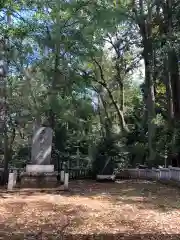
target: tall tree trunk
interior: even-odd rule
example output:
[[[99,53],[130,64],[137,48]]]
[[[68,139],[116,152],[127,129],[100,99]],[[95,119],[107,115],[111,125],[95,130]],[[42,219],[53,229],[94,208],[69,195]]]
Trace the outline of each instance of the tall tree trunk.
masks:
[[[159,26],[159,33],[161,40],[161,47],[166,47],[167,51],[163,51],[164,55],[162,64],[164,69],[163,70],[163,81],[166,87],[167,110],[167,120],[168,124],[167,141],[168,143],[172,142],[172,146],[168,149],[168,157],[169,155],[170,157],[174,150],[173,151],[173,146],[175,142],[176,131],[175,130],[175,113],[173,95],[171,65],[171,61],[172,41],[173,28],[172,23],[173,25],[172,16],[172,0],[160,1],[162,0],[156,0],[156,7],[157,17],[156,21]]]
[[[174,112],[173,95],[172,83],[171,64],[171,47],[169,47],[167,55],[167,60],[165,63],[165,69],[168,69],[166,70],[165,71],[165,75],[167,78],[166,85],[166,89],[168,105],[168,119],[170,130],[174,123]],[[172,36],[172,2],[171,0],[167,0],[165,6],[167,6],[162,9],[164,9],[164,13],[165,25],[164,29],[166,29],[168,37],[168,40],[170,40]],[[166,34],[165,31],[164,34]]]
[[[6,184],[8,180],[8,166],[12,156],[10,152],[8,138],[8,126],[7,128],[8,112],[7,95],[7,81],[6,83],[8,71],[9,65],[9,57],[8,50],[10,46],[9,35],[5,36],[4,49],[5,56],[4,61],[4,69],[6,69],[6,71],[4,73],[5,80],[4,85],[4,107],[5,111],[4,112],[5,116],[4,127],[4,167],[3,180],[3,184]],[[11,16],[9,12],[8,11],[6,16],[7,22],[7,26],[9,27],[11,23]]]
[[[179,96],[180,88],[180,80],[179,73],[178,60],[179,60],[175,49],[173,45],[174,45],[173,34],[173,7],[175,3],[174,0],[166,0],[166,3],[164,3],[163,8],[164,21],[166,32],[168,43],[168,53],[167,51],[168,59],[168,66],[167,64],[168,73],[167,78],[168,76],[168,83],[167,90],[169,94],[168,99],[169,112],[169,116],[168,120],[169,130],[172,134],[172,141],[171,154],[175,151],[176,139],[178,132],[179,126],[177,126],[180,119],[180,100]]]
[[[137,24],[138,24],[140,29],[140,33],[142,37],[143,51],[143,55],[145,67],[145,89],[146,103],[145,101],[148,117],[148,141],[149,155],[148,160],[149,162],[153,162],[155,160],[156,154],[154,143],[155,140],[156,128],[154,121],[156,116],[155,107],[154,85],[153,76],[154,76],[153,67],[153,54],[154,56],[152,37],[152,2],[149,0],[146,2],[146,6],[144,7],[144,2],[143,0],[139,0],[138,5],[137,7],[136,2],[135,0],[133,2],[134,5],[133,10],[134,14],[135,13]],[[145,12],[145,7],[146,7],[147,11],[147,15]]]
[[[6,108],[5,114],[5,118],[4,133],[4,167],[3,180],[3,184],[6,184],[8,180],[8,166],[11,156],[9,153],[8,139],[8,135],[7,120],[7,105],[5,100],[5,110]],[[6,97],[5,98],[6,100]]]
[[[123,81],[121,77],[121,72],[119,64],[118,66],[118,61],[116,64],[117,77],[117,81],[119,86],[120,98],[120,102],[119,100],[120,104],[120,109],[122,112],[123,114],[124,112],[124,86]],[[118,56],[118,60],[120,57],[121,56]]]
[[[7,180],[8,172],[8,162],[9,158],[8,151],[8,144],[7,125],[7,106],[6,97],[7,99],[6,92],[6,82],[7,68],[7,64],[5,60],[6,56],[6,44],[7,44],[5,39],[2,39],[1,42],[1,55],[0,78],[0,133],[2,134],[3,138],[2,137],[3,145],[2,143],[4,155],[4,169],[2,183],[5,184]]]
[[[175,49],[172,49],[170,53],[169,54],[169,67],[171,75],[171,81],[172,91],[173,101],[174,111],[174,115],[177,121],[179,121],[180,119],[180,99],[179,95],[180,91],[180,80],[179,75],[178,58]]]
[[[104,136],[102,137],[105,138],[105,134],[104,127],[103,127],[105,123],[104,123],[101,112],[101,101],[99,95],[98,98],[98,111],[99,119],[101,127],[100,135]]]
[[[167,104],[167,110],[168,124],[170,128],[173,126],[174,118],[174,112],[173,99],[172,92],[171,77],[171,73],[170,73],[168,65],[169,65],[169,58],[168,58],[164,60],[164,80],[166,88]]]
[[[145,22],[144,20],[144,27],[145,31],[143,35],[142,34],[144,50],[143,58],[144,56],[145,70],[145,86],[147,93],[146,105],[148,117],[148,142],[149,154],[148,161],[151,163],[155,160],[156,154],[154,143],[155,140],[156,128],[154,121],[156,116],[155,107],[154,85],[153,76],[153,54],[152,35],[152,31],[151,27],[152,21],[151,10],[152,12],[151,6],[148,6],[148,16],[146,20]]]
[[[56,90],[57,92],[56,86],[58,81],[59,73],[58,66],[59,68],[59,47],[56,47],[55,54],[54,72],[53,79],[52,77],[52,82],[50,92],[50,103],[51,109],[49,109],[48,116],[48,121],[50,126],[54,131],[55,125],[55,113],[52,107],[53,105],[54,100],[56,97]]]
[[[8,71],[8,65],[9,59],[8,52],[9,44],[9,40],[8,36],[5,36],[1,38],[0,43],[0,62],[1,60],[0,69],[0,82],[1,80],[0,87],[0,132],[3,133],[4,162],[4,167],[2,183],[5,185],[8,179],[8,166],[9,160],[10,154],[9,156],[8,142],[8,138],[7,119],[7,100],[6,83]],[[8,12],[6,15],[7,26],[9,26],[11,21],[11,17]]]
[[[100,109],[103,108],[104,110],[104,112],[106,117],[105,121],[106,119],[106,124],[110,130],[112,127],[112,122],[108,112],[107,103],[104,99],[104,95],[105,95],[103,92],[103,88],[101,85],[99,89],[95,88],[94,88],[98,95],[98,103],[100,107]]]
[[[156,127],[154,122],[156,114],[155,111],[155,103],[154,88],[153,77],[152,68],[152,64],[151,57],[150,53],[146,53],[144,57],[145,65],[145,82],[147,90],[147,95],[146,104],[148,115],[148,137],[149,155],[149,162],[151,162],[155,160],[156,154],[154,146],[155,137],[155,133]],[[148,51],[146,50],[148,49],[144,48],[145,51]],[[147,56],[148,55],[150,56]]]

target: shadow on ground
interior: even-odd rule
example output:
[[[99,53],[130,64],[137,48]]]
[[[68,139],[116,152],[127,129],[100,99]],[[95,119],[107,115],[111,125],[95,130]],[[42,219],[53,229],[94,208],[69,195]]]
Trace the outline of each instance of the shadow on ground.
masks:
[[[81,226],[83,223],[82,215],[88,210],[83,206],[79,205],[67,204],[56,205],[46,201],[32,201],[28,203],[26,199],[23,201],[18,201],[6,203],[2,204],[6,210],[5,214],[3,219],[3,213],[1,210],[0,223],[0,239],[15,239],[19,240],[24,239],[56,239],[55,236],[61,236],[68,227],[73,228]]]
[[[158,211],[166,212],[173,210],[180,210],[180,189],[176,187],[169,186],[159,183],[152,181],[141,180],[139,181],[131,180],[118,181],[114,183],[108,183],[86,182],[80,181],[79,185],[75,182],[70,185],[70,189],[69,193],[63,193],[67,196],[74,195],[81,196],[98,199],[99,198],[103,199],[110,201],[115,204],[121,203],[135,205],[142,209],[154,209]]]
[[[80,180],[78,181],[71,181],[69,191],[64,191],[56,189],[44,189],[40,190],[34,189],[21,189],[21,192],[17,189],[9,193],[5,190],[0,190],[0,199],[6,199],[12,198],[15,196],[29,196],[45,194],[56,195],[61,195],[65,197],[79,196],[87,197],[93,199],[103,198],[115,204],[120,203],[129,204],[133,205],[136,204],[141,209],[145,208],[148,209],[155,209],[164,212],[172,210],[178,210],[180,207],[180,191],[178,188],[169,186],[159,183],[151,181],[145,181],[125,180],[114,182],[100,183],[95,181],[89,180]],[[152,196],[149,198],[149,194]]]
[[[0,239],[7,240],[46,240],[44,239],[53,240],[57,240],[55,239],[62,240],[143,240],[179,240],[180,238],[180,234],[169,235],[167,234],[161,235],[163,234],[135,234],[127,235],[127,233],[107,234],[97,234],[87,235],[79,234],[73,235],[67,234],[69,235],[63,234],[49,234],[51,235],[44,234],[40,232],[37,234],[22,234],[17,231],[16,233],[16,231],[14,232],[9,233],[9,235],[5,235],[0,233]]]

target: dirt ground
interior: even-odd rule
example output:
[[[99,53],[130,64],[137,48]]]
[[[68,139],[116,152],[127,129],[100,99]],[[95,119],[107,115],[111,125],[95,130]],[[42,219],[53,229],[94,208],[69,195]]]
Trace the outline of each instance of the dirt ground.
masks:
[[[146,239],[180,239],[180,190],[153,182],[143,181],[121,181],[114,183],[98,183],[94,181],[74,181],[70,183],[70,192],[50,191],[31,191],[27,190],[10,193],[0,190],[0,239],[94,239],[123,239],[127,240]]]

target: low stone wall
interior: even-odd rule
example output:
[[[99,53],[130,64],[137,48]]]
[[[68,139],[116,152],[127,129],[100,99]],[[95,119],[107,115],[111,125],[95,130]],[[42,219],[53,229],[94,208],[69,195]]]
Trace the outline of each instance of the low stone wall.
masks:
[[[164,168],[154,169],[156,168],[148,169],[127,169],[121,170],[116,173],[116,179],[143,179],[156,180],[164,183],[168,183],[180,186],[180,168],[177,168],[169,166],[168,168]]]

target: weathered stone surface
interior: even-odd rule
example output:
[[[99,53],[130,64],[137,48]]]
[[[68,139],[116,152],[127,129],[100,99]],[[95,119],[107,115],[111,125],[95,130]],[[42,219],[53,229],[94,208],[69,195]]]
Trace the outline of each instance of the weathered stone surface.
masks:
[[[17,181],[17,177],[18,175],[17,170],[15,170],[13,171],[14,175],[14,181],[13,185],[15,188]]]
[[[64,190],[68,190],[69,178],[69,173],[65,173],[64,178]]]
[[[52,141],[53,133],[51,128],[47,127],[40,127],[35,130],[32,142],[31,160],[32,164],[36,165],[50,165],[51,156],[52,146]]]
[[[57,187],[58,183],[57,182],[57,174],[55,173],[30,173],[24,172],[26,173],[22,173],[20,177],[21,177],[21,187],[24,188],[44,188]]]
[[[27,165],[26,168],[26,172],[30,172],[35,173],[37,172],[42,173],[49,173],[54,172],[54,165]]]
[[[8,190],[12,190],[14,186],[14,181],[15,173],[9,173],[8,184],[8,188],[7,186]]]
[[[96,179],[100,181],[101,180],[106,180],[115,181],[115,175],[98,175],[97,174]]]
[[[64,177],[65,173],[63,169],[60,173],[60,179],[63,184],[64,181]]]

